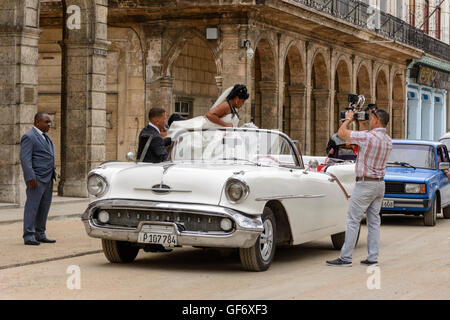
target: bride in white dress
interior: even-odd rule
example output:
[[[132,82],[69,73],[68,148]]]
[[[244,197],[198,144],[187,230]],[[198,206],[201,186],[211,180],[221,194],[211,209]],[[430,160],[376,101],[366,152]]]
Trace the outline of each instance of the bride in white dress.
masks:
[[[225,90],[222,94],[216,101],[207,113],[203,116],[199,116],[188,120],[174,121],[171,125],[167,134],[168,137],[174,137],[179,130],[194,129],[204,129],[216,127],[237,127],[239,123],[239,118],[237,110],[241,108],[245,101],[249,96],[246,86],[241,84],[236,84],[236,85]]]

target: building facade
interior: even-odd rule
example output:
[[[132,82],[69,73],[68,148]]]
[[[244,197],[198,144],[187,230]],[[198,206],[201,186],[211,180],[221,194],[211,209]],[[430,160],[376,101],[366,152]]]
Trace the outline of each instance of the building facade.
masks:
[[[409,64],[407,74],[407,106],[406,110],[407,128],[407,138],[430,140],[438,140],[441,135],[449,130],[449,115],[448,108],[450,104],[450,97],[448,93],[450,89],[450,61],[427,54],[420,59],[415,59]],[[437,42],[443,42],[448,44],[450,35],[449,30],[450,4],[450,0],[411,0],[407,2],[408,7],[403,18],[411,25],[420,29],[426,34],[431,36]]]
[[[374,11],[369,1],[271,0],[204,0],[200,1],[144,0],[137,1],[127,0],[6,0],[0,7],[3,12],[0,31],[1,43],[0,48],[1,78],[12,82],[2,87],[2,108],[9,115],[2,120],[2,134],[0,142],[13,155],[0,160],[0,169],[4,174],[0,183],[0,201],[22,203],[24,198],[24,185],[18,157],[21,135],[31,127],[35,111],[48,111],[55,122],[50,132],[57,154],[57,168],[61,175],[58,184],[59,195],[86,196],[86,176],[89,170],[105,160],[124,160],[127,152],[136,150],[138,133],[148,120],[147,113],[152,106],[163,106],[169,114],[176,112],[190,118],[204,114],[224,89],[237,83],[247,84],[251,97],[240,111],[241,123],[253,121],[258,127],[281,130],[300,142],[303,154],[323,155],[329,137],[338,129],[339,113],[348,106],[347,97],[349,93],[364,94],[367,103],[375,103],[393,115],[387,131],[395,138],[405,138],[407,130],[407,97],[408,65],[427,54],[440,61],[449,61],[449,46],[440,40],[438,45],[424,48],[433,38],[390,13]],[[388,1],[395,11],[394,1]]]

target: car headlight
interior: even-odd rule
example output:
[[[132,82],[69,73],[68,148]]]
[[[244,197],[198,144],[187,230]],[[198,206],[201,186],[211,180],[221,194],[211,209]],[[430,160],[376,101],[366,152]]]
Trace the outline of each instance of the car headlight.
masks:
[[[248,196],[249,192],[249,188],[245,181],[241,180],[237,178],[231,178],[227,180],[225,187],[225,193],[228,200],[232,203],[239,203],[245,200]]]
[[[426,185],[424,184],[412,184],[406,183],[405,186],[405,193],[417,193],[415,194],[424,193],[422,194],[426,193]]]
[[[99,212],[98,216],[98,220],[102,223],[106,223],[108,222],[110,217],[109,218],[109,213],[106,211],[103,210]]]
[[[101,176],[97,174],[93,174],[88,177],[87,187],[88,191],[88,193],[97,197],[101,197],[107,191],[108,185],[106,179]]]
[[[220,223],[220,225],[223,231],[230,231],[232,229],[233,225],[231,220],[227,218],[223,218]]]

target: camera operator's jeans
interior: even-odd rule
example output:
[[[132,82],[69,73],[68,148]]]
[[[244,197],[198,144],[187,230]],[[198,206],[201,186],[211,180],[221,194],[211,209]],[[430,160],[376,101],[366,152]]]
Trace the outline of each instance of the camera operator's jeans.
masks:
[[[348,262],[352,262],[352,253],[354,249],[358,235],[361,221],[363,213],[366,213],[366,217],[368,229],[368,236],[367,240],[368,252],[367,260],[372,261],[377,261],[378,257],[380,233],[380,224],[381,222],[380,211],[385,190],[385,181],[357,181],[351,195],[347,218],[345,238],[345,242],[341,250],[340,259]]]

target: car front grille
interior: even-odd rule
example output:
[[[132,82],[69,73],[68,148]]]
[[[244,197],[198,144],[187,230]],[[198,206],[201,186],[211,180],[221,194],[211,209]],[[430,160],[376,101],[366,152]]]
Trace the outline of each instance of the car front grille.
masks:
[[[385,193],[388,194],[401,194],[405,193],[405,183],[401,182],[385,182]]]
[[[223,217],[218,216],[181,212],[165,211],[145,210],[108,208],[108,209],[97,208],[92,217],[97,220],[98,213],[103,210],[109,212],[109,220],[107,224],[108,225],[123,227],[136,228],[140,222],[169,222],[176,223],[179,227],[180,231],[186,231],[213,232],[218,231],[223,232],[220,226],[220,223]]]

